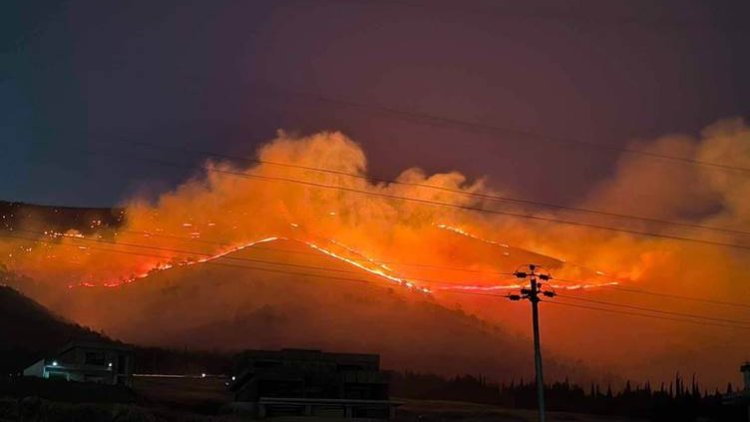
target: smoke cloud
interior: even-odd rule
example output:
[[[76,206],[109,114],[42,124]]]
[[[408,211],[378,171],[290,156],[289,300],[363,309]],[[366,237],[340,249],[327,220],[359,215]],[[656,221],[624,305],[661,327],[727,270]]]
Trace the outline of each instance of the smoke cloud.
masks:
[[[370,180],[363,148],[343,134],[333,131],[298,137],[281,132],[256,153],[261,164],[246,165],[220,160],[207,161],[202,172],[153,202],[133,197],[124,203],[126,222],[121,228],[98,228],[94,220],[86,233],[80,228],[61,233],[49,228],[41,218],[26,220],[18,235],[45,241],[2,240],[0,250],[8,270],[34,279],[18,287],[68,317],[127,340],[155,344],[210,346],[222,348],[299,346],[382,351],[390,364],[434,370],[442,359],[461,357],[467,371],[491,368],[496,374],[514,373],[514,365],[527,365],[528,306],[485,294],[505,294],[517,282],[509,273],[530,262],[547,266],[560,297],[542,304],[543,345],[556,359],[641,380],[669,379],[675,370],[695,372],[709,384],[720,385],[733,378],[749,344],[742,329],[693,324],[668,319],[677,315],[657,314],[663,320],[552,303],[558,302],[635,312],[639,310],[577,301],[574,297],[749,322],[747,309],[612,289],[610,285],[723,301],[748,302],[750,289],[743,281],[750,251],[676,239],[683,238],[750,246],[750,186],[747,172],[696,163],[714,163],[750,169],[750,129],[739,119],[721,121],[708,127],[698,137],[674,135],[633,143],[630,149],[685,158],[683,162],[639,154],[623,154],[611,176],[569,206],[647,218],[636,219],[490,200],[488,196],[518,197],[498,180],[470,180],[458,171],[430,175],[417,168],[406,169],[391,183]],[[252,340],[238,340],[238,333],[254,332]],[[460,373],[459,363],[441,368]],[[574,369],[555,364],[559,374]],[[625,231],[603,230],[592,226],[616,227]],[[493,210],[489,214],[465,208]],[[361,332],[368,325],[377,333]],[[728,229],[708,230],[698,225]],[[434,359],[420,359],[420,352]]]

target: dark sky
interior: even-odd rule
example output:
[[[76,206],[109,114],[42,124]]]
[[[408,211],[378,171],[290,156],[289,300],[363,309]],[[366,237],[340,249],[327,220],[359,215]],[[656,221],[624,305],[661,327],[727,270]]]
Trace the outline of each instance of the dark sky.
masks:
[[[323,129],[339,129],[363,144],[373,173],[390,178],[405,167],[420,166],[430,171],[459,169],[473,176],[488,175],[492,185],[511,188],[531,198],[560,202],[574,201],[597,180],[607,176],[617,155],[528,139],[513,133],[488,132],[406,118],[371,109],[339,106],[314,97],[336,98],[559,137],[570,137],[597,143],[622,146],[632,138],[677,132],[694,132],[722,117],[750,116],[750,32],[746,24],[750,11],[747,1],[544,1],[306,0],[102,2],[98,0],[40,1],[4,1],[0,13],[0,199],[76,205],[110,205],[135,192],[155,193],[171,187],[194,172],[188,167],[183,169],[132,160],[132,156],[166,157],[167,153],[120,143],[135,141],[246,155],[281,128],[303,134]],[[198,166],[200,156],[171,152],[168,156]]]

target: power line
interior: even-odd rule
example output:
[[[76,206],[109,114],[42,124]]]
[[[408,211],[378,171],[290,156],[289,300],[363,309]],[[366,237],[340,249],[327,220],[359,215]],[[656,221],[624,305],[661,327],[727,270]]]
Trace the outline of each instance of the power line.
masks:
[[[74,241],[79,241],[101,243],[114,246],[120,246],[153,250],[174,253],[185,254],[189,256],[198,255],[206,257],[215,257],[216,254],[198,251],[170,248],[148,245],[119,242],[115,243],[99,239],[82,238],[70,236],[63,236]],[[268,264],[311,269],[326,271],[350,273],[360,273],[359,271],[307,265],[241,257],[223,256],[218,257],[222,259]],[[626,307],[634,309],[681,316],[703,318],[702,316],[658,310],[589,299],[585,299],[577,297],[557,294],[558,296],[605,305]],[[392,276],[407,281],[420,281],[430,283],[439,283],[448,285],[457,283],[441,280]],[[6,235],[0,235],[0,236],[30,241],[47,244],[52,242],[44,239],[27,238],[18,236]],[[17,230],[19,231],[33,234],[42,235],[46,233],[27,230]],[[728,322],[750,323],[750,322],[732,320],[718,319],[717,320]],[[147,255],[162,258],[168,258],[161,255]],[[571,280],[557,279],[558,280],[579,283],[579,282]],[[113,252],[118,250],[104,249],[106,251]],[[711,317],[704,317],[708,319],[716,319]],[[316,254],[317,256],[324,257],[324,255]],[[287,251],[276,249],[279,251]]]
[[[286,249],[262,247],[260,243],[266,243],[261,240],[254,243],[250,242],[246,245],[232,247],[226,244],[218,242],[202,241],[231,248],[230,252],[221,252],[213,253],[140,244],[107,241],[102,239],[95,239],[73,236],[63,235],[59,237],[75,241],[94,242],[108,245],[155,250],[186,255],[187,258],[197,255],[209,258],[233,260],[305,268],[328,271],[359,274],[361,271],[297,264],[251,258],[230,256],[224,254],[251,248],[278,252],[304,254],[324,258],[331,256],[311,251],[295,251]],[[363,266],[367,263],[376,265],[389,263],[410,266],[424,266],[458,271],[475,272],[483,274],[506,275],[516,275],[512,272],[503,272],[474,270],[457,267],[435,266],[427,264],[406,263],[387,261],[368,261],[367,258],[359,259],[345,257],[344,259],[350,263],[355,263]],[[361,268],[377,276],[397,278],[406,281],[415,281],[427,283],[435,283],[445,285],[463,285],[467,282],[455,282],[451,281],[389,274],[385,273],[373,273],[373,269]],[[46,244],[53,243],[54,238],[49,240],[42,238],[31,238],[1,234],[0,237],[12,238]],[[45,236],[48,233],[21,229],[16,229],[16,231]],[[168,238],[190,241],[200,241],[202,240],[167,235]],[[291,238],[282,238],[276,238],[297,242],[309,247],[308,243]],[[159,255],[147,255],[163,258],[176,258]],[[381,267],[377,271],[388,270]],[[147,233],[135,231],[133,233]],[[202,263],[207,261],[196,261]]]
[[[298,264],[242,257],[225,256],[212,253],[161,247],[157,246],[119,242],[115,243],[99,239],[93,239],[68,236],[62,236],[68,239],[79,241],[101,243],[114,246],[122,246],[174,253],[183,254],[189,257],[196,255],[211,258],[276,265],[345,273],[361,274],[361,271],[341,269],[326,267]],[[363,267],[362,271],[366,271],[376,277],[383,277],[393,281],[397,279],[407,282],[437,283],[446,285],[459,284],[463,283],[442,280],[412,277],[397,276],[385,273],[380,273],[372,272],[372,269],[364,269]],[[0,234],[0,237],[12,238],[47,244],[52,242],[47,240]],[[45,233],[26,230],[16,230],[23,232],[42,235]],[[329,256],[320,253],[316,254],[313,254],[322,258]],[[362,260],[353,260],[346,258],[359,264],[363,265]],[[170,258],[160,255],[152,255],[163,259]],[[246,247],[242,247],[237,250],[245,249]],[[274,249],[278,251],[284,251],[280,249]],[[115,250],[106,249],[111,252]],[[208,261],[198,261],[204,263]]]
[[[616,290],[633,293],[649,295],[674,299],[708,303],[712,304],[730,306],[750,309],[750,304],[736,302],[716,300],[696,297],[692,296],[679,295],[660,292],[656,292],[649,290],[637,288],[629,288],[611,284],[609,285],[602,285],[596,287],[607,287],[605,288]],[[553,279],[560,281],[574,283],[580,283],[579,281],[556,277]],[[619,283],[631,281],[608,277],[604,278]],[[580,266],[583,268],[589,269],[588,267]]]
[[[750,305],[741,304],[721,301],[715,301],[708,299],[700,299],[681,296],[668,295],[664,294],[659,294],[659,295],[689,300],[695,300],[704,301],[712,303],[722,304],[732,306],[738,306],[743,307],[750,308]],[[427,265],[423,264],[397,263],[403,265],[411,265],[428,267],[441,268],[445,267]],[[475,272],[483,273],[485,271],[477,270],[472,270],[453,267],[452,270]],[[159,163],[170,165],[174,165],[174,163],[167,163],[161,162]],[[650,292],[639,292],[641,293],[650,294],[655,294]],[[632,289],[627,290],[623,288],[618,288],[621,290],[632,291]],[[559,279],[562,281],[569,281],[574,282],[571,280]],[[614,286],[605,286],[611,288],[617,288]],[[150,160],[144,159],[148,162]],[[387,261],[382,263],[388,263]],[[497,274],[503,274],[502,272]],[[242,174],[244,176],[248,175]]]
[[[565,295],[557,293],[557,296],[569,299],[597,304],[631,309],[656,313],[661,314],[678,316],[683,317],[703,319],[721,322],[726,322],[740,324],[750,324],[750,321],[746,321],[712,317],[679,312],[668,311],[657,309],[639,306],[615,303],[611,302],[592,299],[587,299],[570,295]]]
[[[416,112],[375,104],[368,104],[347,99],[328,97],[313,93],[297,91],[282,90],[272,87],[267,84],[263,86],[255,86],[256,91],[261,90],[270,91],[277,95],[282,95],[310,99],[343,107],[371,110],[418,120],[424,120],[461,127],[467,127],[524,136],[533,140],[594,148],[604,151],[613,151],[684,163],[709,167],[726,170],[750,173],[750,168],[736,166],[657,153],[637,149],[617,147],[568,137],[558,137],[541,134],[528,130],[467,121],[426,113]],[[424,6],[408,2],[392,0],[388,3],[409,7],[425,8]],[[560,19],[560,16],[537,15],[531,17],[538,18],[545,18]],[[626,18],[625,23],[640,22],[636,19]],[[15,45],[20,45],[25,37],[21,36],[16,42]],[[485,11],[476,11],[476,13],[486,17]],[[433,9],[432,4],[429,9]]]
[[[623,153],[679,163],[737,172],[750,173],[750,168],[735,166],[727,164],[712,162],[629,148],[620,147],[596,143],[575,138],[563,137],[558,137],[540,134],[527,130],[466,121],[443,116],[419,112],[415,112],[379,105],[367,104],[351,100],[328,97],[312,93],[284,91],[272,88],[274,93],[298,97],[335,105],[343,107],[376,111],[387,114],[401,116],[409,119],[425,121],[466,128],[480,129],[488,132],[510,134],[524,137],[528,139],[540,142],[553,143],[579,147],[586,147],[605,152],[614,152]]]
[[[702,317],[696,316],[692,319],[684,318],[675,318],[650,314],[644,313],[627,311],[619,309],[613,309],[563,302],[558,300],[554,301],[543,301],[547,304],[557,304],[567,306],[601,311],[636,316],[657,319],[681,322],[730,328],[750,329],[750,326],[738,325],[734,325],[730,323],[718,323],[711,320],[706,321],[702,321]],[[492,293],[467,291],[452,291],[440,291],[440,293],[456,294],[489,297],[507,299],[509,295],[504,295]]]
[[[509,272],[502,272],[482,270],[475,270],[466,268],[441,266],[437,265],[426,264],[408,263],[397,261],[380,261],[379,259],[378,263],[439,269],[445,269],[453,271],[457,271],[473,273],[505,275],[513,274]],[[125,230],[117,230],[121,232],[127,232],[169,238],[221,245],[222,246],[229,246],[221,242],[214,242],[197,239],[190,239],[182,237],[148,232]],[[141,160],[155,162],[162,165],[166,165],[174,167],[178,165],[177,163],[167,162],[145,158],[131,156],[126,158],[133,160]],[[598,272],[586,266],[558,258],[550,257],[553,259],[557,259],[566,264],[573,265],[595,272]],[[292,253],[312,254],[311,252],[303,251],[286,251]],[[255,245],[253,247],[258,249],[275,250],[274,248],[268,248]],[[84,150],[84,152],[95,154],[102,154],[101,151],[96,151]],[[545,254],[525,249],[522,250],[543,255]],[[295,167],[314,169],[307,167],[294,165]],[[569,280],[557,279],[563,281],[571,281]],[[283,165],[280,163],[272,163],[274,164]]]
[[[362,267],[360,271],[291,263],[250,258],[229,256],[212,253],[139,244],[106,241],[101,239],[94,239],[72,236],[61,236],[67,239],[78,241],[100,243],[107,245],[146,249],[186,255],[180,258],[191,258],[196,255],[216,259],[220,259],[283,266],[344,273],[361,274],[361,270],[367,272],[373,276],[385,278],[391,281],[400,280],[399,282],[420,282],[429,284],[452,285],[463,285],[467,282],[457,282],[445,280],[402,276],[379,272]],[[54,239],[33,238],[9,235],[0,233],[0,237],[29,241],[46,245],[52,243]],[[109,252],[116,252],[131,253],[131,251],[123,251],[119,249],[109,249],[86,246],[87,249]],[[134,253],[138,255],[148,256],[164,259],[171,259],[178,258],[159,255]],[[18,229],[17,231],[40,235],[45,235],[45,232],[36,232],[28,230]],[[252,245],[238,247],[234,252],[253,247],[257,247],[257,243]],[[346,258],[349,264],[353,262],[363,266],[363,261]],[[294,252],[303,253],[307,251],[292,251],[281,249],[269,249],[281,252]],[[322,258],[329,257],[328,255],[312,252],[310,254]],[[515,273],[507,272],[497,272],[498,275],[515,275]],[[56,243],[57,246],[77,247],[76,245],[62,244]],[[187,261],[191,264],[209,262],[199,260],[195,261]],[[306,243],[292,239],[287,239],[306,245]],[[451,267],[438,267],[442,269]],[[512,288],[516,285],[506,287]]]
[[[391,184],[396,185],[424,188],[497,202],[507,202],[590,214],[634,220],[644,222],[723,232],[750,236],[750,232],[735,229],[684,222],[679,222],[644,216],[638,216],[580,207],[575,207],[502,195],[492,195],[466,191],[421,183],[399,181],[399,180],[377,177],[371,177],[360,174],[330,169],[250,158],[201,150],[194,150],[182,147],[162,146],[140,141],[119,140],[114,142],[132,145],[137,145],[159,150],[178,151],[214,157],[280,167],[297,169],[321,173],[345,176],[370,182]]]
[[[637,289],[628,288],[612,285],[602,285],[597,287],[606,287],[611,289],[673,298],[739,307],[750,308],[750,305],[746,304],[685,296],[660,293]],[[385,264],[396,264],[408,266],[423,266],[461,271],[484,273],[488,273],[500,275],[511,275],[516,274],[511,272],[488,272],[480,270],[474,270],[456,267],[437,266],[425,264],[405,263],[390,261],[376,261]],[[309,251],[295,251],[263,247],[257,245],[253,245],[249,247],[282,252],[311,254],[318,256],[319,254]],[[409,280],[420,281],[431,283],[440,283],[449,285],[454,283],[441,280],[418,278],[408,278]],[[556,280],[572,283],[581,284],[581,281],[553,277]],[[602,304],[610,304],[614,306],[625,306],[601,301],[588,300],[591,302]],[[167,237],[190,241],[199,240],[166,235]],[[578,298],[573,296],[563,296],[580,300],[586,301],[587,299]],[[655,310],[655,312],[672,314],[676,313]],[[358,271],[336,270],[331,271],[339,271],[356,273]],[[696,315],[682,314],[678,315],[696,317]],[[651,310],[643,308],[633,307],[634,309]],[[240,258],[227,257],[231,259],[242,259]],[[159,234],[153,234],[152,235],[159,236]],[[264,261],[270,263],[275,263],[273,262]]]
[[[124,247],[147,249],[186,255],[182,258],[188,258],[196,255],[211,258],[215,256],[214,254],[203,252],[160,247],[147,245],[124,243],[116,243],[91,239],[65,236],[65,238],[77,241],[93,242],[106,244],[114,246],[126,246]],[[359,273],[358,271],[299,264],[272,261],[242,257],[220,256],[216,259],[232,260],[277,265],[314,269],[336,272]],[[0,237],[12,238],[46,244],[54,243],[52,240],[39,239],[0,234]],[[121,251],[118,249],[104,249],[90,246],[86,246],[85,249],[101,250],[111,252]],[[144,256],[151,256],[164,259],[169,258],[175,258],[161,255],[152,254],[148,254]],[[71,245],[57,244],[57,246],[65,246],[78,247],[75,245]],[[32,233],[36,233],[23,230],[17,230]],[[206,261],[200,261],[202,263],[208,262]],[[194,263],[199,261],[190,261]]]
[[[206,261],[200,263],[203,264],[214,265],[227,267],[238,268],[262,271],[294,275],[317,277],[329,279],[348,281],[358,282],[370,284],[375,284],[370,280],[321,274],[288,271],[270,268],[261,267],[257,267],[225,262]],[[91,249],[114,253],[131,255],[144,256],[159,258],[164,258],[163,256],[155,254],[151,254],[143,252],[126,251],[115,249],[111,249],[95,247],[88,247]],[[31,239],[26,239],[37,242],[43,242],[43,241]],[[290,266],[286,264],[279,264],[277,265]],[[3,237],[13,237],[11,236],[1,235]],[[75,247],[75,245],[69,245],[67,246]],[[372,277],[377,277],[374,273]]]
[[[621,291],[652,295],[662,297],[746,308],[750,308],[750,304],[732,302],[656,292],[613,285],[597,285],[598,288],[607,288]],[[169,252],[191,255],[215,256],[215,254],[197,251],[158,247],[148,245],[103,241],[105,240],[63,236],[69,239],[81,241],[95,242],[130,247],[153,249]],[[507,275],[512,275],[512,272],[505,272],[474,270],[466,268],[413,263],[408,263],[393,261],[374,261],[370,263],[391,264],[409,266],[426,267],[484,274]],[[278,265],[283,265],[336,272],[353,273],[359,273],[359,271],[287,263],[240,257],[225,256],[221,258],[226,259]],[[168,238],[190,242],[198,242],[216,245],[223,247],[231,247],[226,243],[139,231],[121,230],[127,232]],[[278,252],[309,255],[320,257],[326,257],[319,253],[311,251],[298,251],[280,248],[273,248],[252,244],[248,248]],[[404,277],[398,277],[406,280],[449,285],[454,284],[462,284],[443,280],[422,278]],[[28,238],[0,234],[1,237],[7,237],[43,243],[51,243],[42,239]],[[581,284],[581,281],[554,277],[554,280],[572,283]],[[46,233],[20,229],[18,231],[40,235],[44,235]],[[368,259],[348,259],[362,264]],[[604,304],[603,300],[594,302]],[[164,258],[160,255],[149,255]],[[581,301],[586,299],[576,298]],[[496,296],[492,294],[485,294],[491,296]]]
[[[519,218],[584,227],[643,236],[699,243],[715,246],[722,246],[746,250],[750,250],[750,246],[731,243],[692,238],[681,236],[648,232],[644,231],[619,228],[556,218],[483,208],[475,206],[454,204],[443,202],[377,192],[373,192],[342,186],[336,186],[284,177],[264,176],[211,168],[206,171],[232,175],[244,178],[276,182],[293,183],[325,189],[332,189],[347,192],[398,200],[415,202],[427,205],[440,206],[468,211],[473,211]]]
[[[695,315],[689,315],[693,319],[667,317],[635,312],[587,306],[588,305],[573,304],[556,301],[555,302],[545,301],[545,303],[562,304],[575,307],[599,310],[609,312],[676,321],[733,328],[737,328],[750,329],[750,327],[741,325],[731,325],[731,323],[721,324],[713,322],[714,318]],[[323,274],[310,273],[244,265],[233,263],[210,261],[200,262],[204,264],[235,268],[270,272],[284,274],[315,277],[336,280],[348,281],[373,284],[372,280]],[[157,258],[165,258],[161,255],[144,252],[129,251],[123,250],[94,247],[88,246],[89,249],[120,254],[143,256],[147,256]],[[441,293],[472,295],[502,298],[506,298],[509,296],[490,293],[466,291],[441,291]],[[0,237],[6,237],[17,238],[42,243],[49,243],[42,240],[0,234]],[[646,308],[642,308],[648,312],[655,312],[660,310]],[[285,263],[273,263],[282,266],[292,266]],[[320,267],[320,269],[326,271],[330,269]],[[76,245],[65,245],[63,246],[76,247]],[[374,273],[372,277],[378,277]],[[710,322],[700,321],[702,320],[707,320]]]
[[[675,318],[628,311],[614,309],[610,309],[585,305],[569,303],[558,301],[545,301],[545,303],[556,305],[580,308],[627,315],[634,316],[656,319],[682,322],[702,325],[715,326],[727,328],[746,329],[750,329],[748,326],[725,324],[711,322],[707,322],[688,319]]]
[[[189,242],[194,241],[211,244],[226,248],[241,250],[249,248],[288,253],[303,254],[321,257],[327,256],[311,251],[297,251],[279,248],[264,247],[259,245],[267,242],[255,241],[258,243],[247,242],[248,245],[234,246],[221,242],[217,242],[167,235],[163,235],[139,231],[122,230],[122,232],[141,233],[151,236],[163,236],[167,238]],[[192,250],[185,250],[148,245],[119,242],[111,242],[106,240],[72,236],[62,235],[66,239],[81,241],[102,243],[115,246],[135,247],[189,255],[200,255],[206,257],[214,257],[217,253],[204,252]],[[384,261],[368,260],[368,258],[352,258],[346,257],[346,259],[362,265],[366,263],[373,264],[388,264],[408,266],[427,267],[437,269],[498,275],[513,275],[509,272],[474,270],[465,268],[413,263],[406,263],[395,261]],[[222,256],[221,258],[256,262],[273,263],[275,262],[241,257]],[[436,283],[452,284],[448,281],[421,278],[405,277],[409,280]],[[15,231],[44,236],[48,233],[23,229],[15,229]],[[278,237],[276,238],[298,242],[309,247],[308,243],[291,238]],[[41,239],[17,237],[21,239],[36,241]],[[356,273],[359,271],[345,270],[331,270]],[[13,236],[0,234],[0,236],[9,237]]]
[[[397,200],[409,201],[427,205],[440,206],[468,211],[473,211],[518,218],[576,226],[608,231],[632,234],[642,236],[689,242],[747,250],[750,250],[750,245],[745,245],[665,234],[607,226],[557,218],[511,212],[466,205],[455,204],[423,199],[363,190],[342,186],[330,185],[290,178],[257,175],[234,171],[211,168],[205,168],[207,172],[223,174],[249,179],[272,182],[281,182],[297,184],[325,189],[330,189]],[[167,166],[178,167],[185,167],[185,164],[139,157],[138,160],[157,163]],[[124,158],[121,154],[118,158]]]
[[[748,304],[701,298],[657,292],[641,289],[629,288],[611,285],[601,286],[611,289],[621,291],[669,298],[683,300],[701,302],[720,305],[738,307],[750,309],[750,304]]]
[[[716,301],[716,303],[727,304],[735,306],[750,307],[750,306],[742,304],[738,304],[719,301]],[[407,265],[422,265],[424,264],[404,264]],[[697,299],[691,298],[687,298],[686,299],[691,300],[695,300]],[[174,163],[165,163],[170,165],[174,165]],[[567,280],[561,279],[561,281],[570,281],[572,280]],[[463,270],[465,269],[461,269],[455,268],[454,269],[459,270]],[[242,174],[243,176],[247,176],[248,175]],[[465,270],[468,271],[472,271],[470,270]],[[682,298],[686,298],[684,297],[679,297]],[[427,266],[427,265],[423,265],[425,266]]]
[[[379,260],[363,257],[363,258],[354,259],[359,262],[368,262],[378,264],[386,264],[403,266],[428,268],[481,274],[506,275],[512,275],[512,272],[506,272],[490,270],[480,270],[461,267],[447,266],[419,263],[413,263],[397,261]],[[117,233],[125,233],[142,234],[148,237],[152,236],[157,237],[161,237],[189,242],[197,242],[215,245],[222,247],[230,247],[232,246],[223,242],[218,242],[163,234],[123,229],[118,229]],[[280,248],[271,248],[266,246],[252,245],[248,247],[255,249],[273,251],[297,254],[320,256],[320,254],[312,251],[298,251]],[[297,241],[288,237],[287,240],[292,240]]]

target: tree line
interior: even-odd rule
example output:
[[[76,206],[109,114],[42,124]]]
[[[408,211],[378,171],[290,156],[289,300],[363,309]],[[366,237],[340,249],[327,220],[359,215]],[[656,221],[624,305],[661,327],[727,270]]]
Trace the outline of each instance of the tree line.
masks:
[[[678,373],[670,383],[660,383],[657,387],[648,382],[634,384],[628,380],[623,387],[614,392],[611,385],[603,386],[593,384],[582,386],[567,381],[557,382],[545,386],[545,398],[547,410],[591,414],[624,416],[659,421],[696,421],[700,420],[723,421],[746,421],[748,416],[748,406],[741,393],[728,384],[725,391],[702,389],[694,376],[688,382]],[[522,379],[508,383],[491,382],[483,376],[466,375],[450,377],[406,371],[402,372],[390,372],[390,393],[392,397],[461,401],[497,405],[502,407],[535,409],[537,405],[536,394],[536,384]]]

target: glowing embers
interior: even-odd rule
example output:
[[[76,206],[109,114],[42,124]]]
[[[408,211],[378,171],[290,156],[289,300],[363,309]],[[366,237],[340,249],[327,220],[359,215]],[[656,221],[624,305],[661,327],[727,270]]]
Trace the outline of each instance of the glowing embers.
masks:
[[[89,282],[80,282],[77,287],[95,287],[99,286],[108,287],[118,287],[122,285],[131,283],[139,279],[142,279],[156,273],[169,270],[178,267],[185,267],[200,263],[204,263],[216,260],[238,251],[263,243],[284,239],[279,237],[268,237],[254,241],[248,242],[235,246],[227,247],[217,253],[211,255],[205,254],[200,255],[207,255],[200,259],[174,257],[167,261],[158,262],[150,266],[150,268],[137,274],[114,281],[103,282],[98,284]],[[75,286],[69,284],[69,289]]]
[[[242,259],[230,255],[256,245],[281,240],[297,242],[326,256],[347,264],[375,277],[400,286],[411,291],[428,294],[433,291],[499,292],[519,288],[516,283],[504,283],[495,276],[487,279],[486,274],[504,274],[493,271],[469,270],[479,274],[468,279],[464,275],[456,277],[456,272],[470,271],[457,268],[430,266],[442,270],[439,279],[418,278],[419,270],[402,270],[399,263],[393,262],[395,269],[373,258],[369,254],[334,239],[309,234],[296,223],[288,223],[296,234],[292,237],[271,236],[252,241],[229,245],[197,239],[200,235],[193,223],[183,223],[184,227],[190,231],[189,236],[170,236],[158,233],[163,229],[155,228],[150,232],[141,233],[145,239],[172,238],[177,240],[216,244],[211,250],[198,251],[162,248],[148,244],[108,243],[105,249],[94,244],[71,244],[78,252],[69,256],[72,261],[80,261],[79,265],[86,265],[86,259],[91,259],[96,251],[117,252],[146,256],[148,259],[134,260],[131,269],[109,278],[101,273],[80,278],[71,287],[116,287],[131,283],[157,273],[200,263],[206,263],[223,258],[232,259]],[[514,249],[506,244],[480,237],[460,228],[444,224],[434,225],[446,231],[499,248],[503,252]],[[44,231],[45,237],[54,240],[66,238],[76,241],[102,242],[102,235],[96,235],[91,239],[77,231],[61,232],[53,230]],[[579,282],[576,276],[577,281],[551,286],[566,290],[577,290],[616,285],[618,282]],[[120,251],[120,247],[149,248],[149,251]],[[282,258],[277,262],[267,262],[271,264],[287,265],[286,259]],[[115,232],[113,237],[118,238],[125,234]],[[596,270],[596,277],[601,277],[604,273]],[[408,266],[417,264],[403,264]]]
[[[429,288],[419,286],[415,283],[405,278],[400,277],[393,274],[392,270],[385,265],[381,264],[359,252],[334,240],[329,240],[330,243],[342,249],[347,253],[352,254],[358,257],[357,259],[349,258],[342,253],[338,253],[332,250],[334,248],[325,248],[311,241],[303,241],[307,246],[326,255],[354,266],[363,270],[371,274],[410,289],[427,294],[432,293]]]
[[[456,290],[486,292],[489,291],[498,291],[514,289],[521,287],[515,284],[504,285],[490,284],[468,284],[462,285],[443,286],[438,289],[442,290]],[[507,244],[484,238],[457,227],[445,224],[437,224],[436,227],[483,243],[502,248],[506,250],[511,247]],[[577,282],[573,284],[551,284],[550,287],[562,290],[580,290],[611,286],[620,284],[619,281],[608,281],[604,282]],[[568,262],[567,260],[553,257],[548,257],[564,264],[579,267],[585,269],[594,273],[596,277],[604,277],[605,273],[603,271],[592,269],[582,265]],[[509,252],[503,251],[503,256],[509,256]],[[528,251],[538,255],[547,256],[536,252]]]
[[[437,290],[448,290],[471,291],[481,291],[485,292],[513,290],[523,287],[517,284],[509,284],[507,285],[445,285],[434,288]]]
[[[493,245],[501,247],[506,249],[510,248],[508,244],[498,242],[482,238],[457,227],[444,224],[437,224],[436,227],[445,230],[482,242]]]
[[[197,262],[202,263],[212,261],[223,257],[232,253],[241,251],[242,250],[259,244],[276,241],[277,240],[286,240],[286,238],[273,236],[261,239],[236,246],[227,248],[223,251],[215,254],[211,256],[192,261],[189,265]]]
[[[448,285],[437,287],[434,290],[443,290],[447,291],[452,290],[463,291],[488,292],[513,290],[524,287],[518,284],[509,284],[505,285]],[[619,285],[619,282],[605,282],[603,283],[585,283],[571,284],[549,284],[550,287],[557,290],[584,290]]]
[[[431,289],[421,284],[422,280],[430,283],[443,284],[438,280],[423,280],[404,276],[385,264],[381,263],[360,251],[333,239],[319,238],[315,240],[305,240],[275,236],[270,236],[264,238],[231,246],[219,247],[218,252],[206,253],[191,251],[165,249],[169,254],[165,256],[144,253],[142,254],[153,258],[141,263],[140,268],[129,275],[106,281],[84,280],[76,285],[80,287],[116,287],[142,279],[159,272],[166,271],[176,268],[189,266],[200,263],[207,263],[225,257],[232,259],[229,255],[259,244],[281,240],[289,240],[300,243],[322,254],[357,268],[369,274],[396,284],[410,290],[426,294],[432,293]],[[450,287],[441,287],[442,291],[448,288],[470,290],[494,290],[504,288],[493,285],[486,286],[475,281],[464,283]],[[78,238],[83,237],[75,233],[53,233],[52,237],[71,237]],[[88,249],[97,249],[97,247],[80,246],[81,253],[88,253]],[[122,247],[138,247],[141,245],[122,243]],[[143,233],[144,237],[149,238],[153,236],[166,236]],[[299,229],[299,225],[292,223],[293,229]],[[277,263],[284,266],[284,259]],[[300,234],[309,239],[310,235]],[[111,246],[119,246],[115,241]],[[515,286],[506,286],[507,290]],[[182,240],[196,240],[187,238]],[[141,254],[130,251],[136,255]]]
[[[118,287],[147,277],[153,274],[175,268],[210,262],[240,251],[261,244],[281,240],[290,240],[299,242],[325,255],[358,268],[368,273],[395,283],[411,290],[427,294],[431,293],[430,289],[419,286],[414,282],[396,275],[386,265],[381,264],[359,252],[334,240],[328,240],[336,248],[341,248],[344,252],[335,251],[331,248],[325,248],[314,242],[287,238],[278,236],[271,236],[257,240],[223,248],[221,251],[197,259],[193,258],[176,256],[166,261],[157,262],[149,266],[149,268],[129,277],[119,279],[115,281],[109,281],[100,283],[82,282],[74,286],[70,284],[69,288],[76,287]],[[278,263],[284,265],[283,261]],[[344,255],[351,255],[351,258]]]

